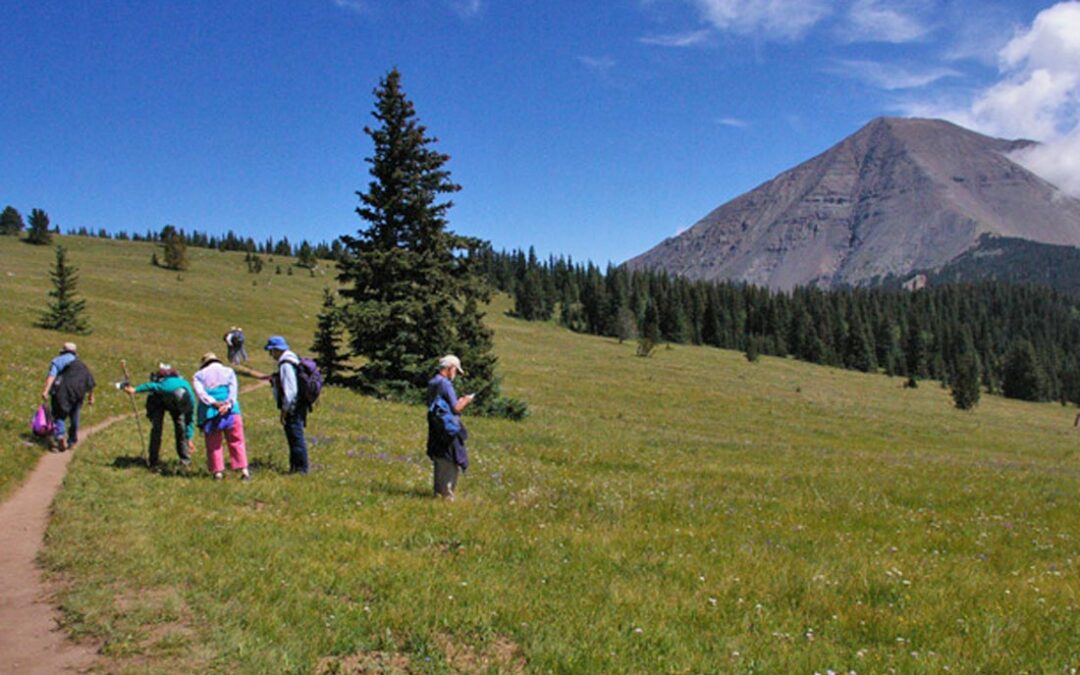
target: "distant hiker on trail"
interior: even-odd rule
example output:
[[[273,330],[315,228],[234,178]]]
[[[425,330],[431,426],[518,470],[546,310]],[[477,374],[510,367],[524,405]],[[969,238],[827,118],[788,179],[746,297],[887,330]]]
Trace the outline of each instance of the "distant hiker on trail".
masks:
[[[55,423],[54,434],[49,447],[62,452],[77,445],[80,413],[84,399],[93,406],[95,381],[89,369],[77,356],[77,349],[74,342],[65,342],[59,352],[59,355],[52,360],[41,396],[43,400],[50,402],[51,413]],[[65,430],[65,419],[69,419],[69,424]]]
[[[194,445],[192,439],[194,431],[195,394],[191,385],[170,365],[162,363],[156,372],[150,374],[150,381],[133,388],[129,383],[123,388],[128,394],[148,393],[146,404],[146,414],[152,425],[149,443],[149,467],[154,468],[159,461],[164,416],[167,411],[172,419],[176,452],[183,466],[190,466]]]
[[[209,470],[217,481],[223,479],[224,465],[222,441],[223,435],[229,447],[230,465],[234,471],[240,471],[242,480],[250,480],[245,442],[243,424],[238,396],[239,390],[235,372],[221,363],[219,358],[211,351],[202,356],[199,369],[193,377],[193,386],[197,399],[196,422],[204,434]]]
[[[439,360],[439,371],[428,383],[426,400],[428,407],[428,428],[427,455],[433,460],[433,485],[435,495],[453,499],[459,475],[468,468],[468,457],[465,445],[468,435],[459,415],[474,399],[473,393],[458,399],[452,382],[458,374],[465,374],[459,358],[453,355],[448,355]]]
[[[227,347],[227,358],[231,364],[236,365],[247,361],[248,355],[245,348],[245,339],[244,334],[241,328],[233,325],[228,332],[223,337]]]
[[[291,350],[283,336],[270,336],[264,348],[277,363],[277,371],[271,378],[273,393],[289,448],[290,473],[307,474],[309,470],[309,464],[306,440],[304,433],[310,402],[305,396],[303,378],[305,373],[301,372],[301,359]]]

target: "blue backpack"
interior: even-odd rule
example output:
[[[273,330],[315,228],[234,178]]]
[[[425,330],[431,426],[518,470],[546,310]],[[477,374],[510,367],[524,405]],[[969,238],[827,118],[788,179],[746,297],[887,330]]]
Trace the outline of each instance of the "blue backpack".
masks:
[[[429,407],[428,415],[430,423],[448,439],[453,438],[459,435],[463,428],[459,415],[455,414],[445,399],[441,397],[437,397]]]

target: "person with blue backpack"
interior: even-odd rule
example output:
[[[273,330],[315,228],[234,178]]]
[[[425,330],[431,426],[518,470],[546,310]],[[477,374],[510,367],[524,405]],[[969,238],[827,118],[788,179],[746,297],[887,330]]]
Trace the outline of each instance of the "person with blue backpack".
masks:
[[[308,358],[302,359],[290,349],[288,344],[282,336],[275,335],[269,338],[264,348],[277,363],[277,371],[271,378],[273,393],[289,448],[290,473],[305,474],[309,472],[308,450],[304,433],[308,413],[321,391],[322,379],[315,362]]]
[[[433,463],[433,486],[435,495],[453,500],[459,477],[468,467],[468,456],[465,444],[468,434],[460,418],[460,414],[475,398],[474,393],[458,398],[452,382],[460,374],[465,375],[460,359],[454,355],[446,355],[440,359],[437,373],[428,383],[426,400],[428,408],[427,418],[428,424],[427,454]]]

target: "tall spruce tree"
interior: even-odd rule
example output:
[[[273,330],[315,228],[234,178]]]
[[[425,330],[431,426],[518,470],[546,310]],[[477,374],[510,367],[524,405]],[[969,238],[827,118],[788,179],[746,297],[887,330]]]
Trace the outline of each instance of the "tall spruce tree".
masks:
[[[163,249],[162,266],[169,270],[186,271],[190,265],[188,260],[186,243],[182,234],[172,225],[165,225],[160,234],[160,239]]]
[[[20,235],[25,226],[22,216],[19,211],[9,204],[0,215],[0,235],[15,236]]]
[[[1003,369],[1002,387],[1005,397],[1031,401],[1038,401],[1045,400],[1047,386],[1046,375],[1031,342],[1027,340],[1018,340],[1011,347],[1005,358]]]
[[[326,382],[339,385],[345,381],[345,360],[339,349],[343,333],[341,310],[337,305],[335,295],[329,288],[324,288],[322,308],[318,316],[314,342],[311,348]]]
[[[47,245],[51,243],[52,239],[52,233],[50,229],[50,220],[47,213],[40,209],[34,207],[29,218],[29,230],[27,242],[37,245]]]
[[[76,299],[78,274],[78,269],[68,264],[66,248],[58,245],[55,250],[56,258],[50,276],[54,289],[48,293],[53,300],[46,311],[40,316],[37,326],[42,328],[77,334],[87,334],[91,332],[88,322],[83,315],[85,310],[86,300]]]
[[[952,383],[951,392],[955,405],[958,409],[965,410],[971,409],[978,403],[980,398],[981,372],[978,357],[973,348],[964,352],[959,360],[955,376]]]
[[[374,142],[374,155],[366,159],[372,179],[366,191],[357,193],[362,205],[356,211],[368,225],[354,236],[341,237],[347,252],[338,263],[341,294],[347,302],[343,309],[352,354],[366,359],[358,374],[358,386],[377,395],[418,400],[440,356],[457,349],[469,376],[470,388],[477,393],[477,410],[483,410],[486,398],[498,398],[489,334],[483,338],[477,306],[487,288],[467,256],[484,248],[481,241],[457,235],[449,229],[446,216],[453,202],[437,200],[460,189],[444,166],[450,158],[431,147],[437,142],[418,121],[413,104],[402,90],[400,73],[395,69],[382,79],[375,91],[375,126],[363,130]]]

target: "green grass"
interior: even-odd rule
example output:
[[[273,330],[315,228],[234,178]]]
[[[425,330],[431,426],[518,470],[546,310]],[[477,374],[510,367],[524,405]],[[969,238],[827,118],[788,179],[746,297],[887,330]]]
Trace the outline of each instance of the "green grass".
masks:
[[[285,442],[266,390],[242,397],[255,481],[213,483],[202,470],[151,475],[116,459],[140,454],[131,423],[114,426],[79,448],[54,511],[44,563],[72,583],[61,599],[69,631],[102,639],[110,671],[327,672],[378,666],[420,671],[743,672],[1064,672],[1080,663],[1080,600],[1078,593],[1080,463],[1069,410],[986,397],[972,414],[953,410],[947,392],[932,384],[906,391],[900,381],[767,358],[751,365],[738,353],[686,346],[659,350],[651,360],[633,357],[634,346],[507,318],[498,303],[491,313],[506,393],[529,400],[531,416],[522,423],[470,418],[472,464],[454,504],[430,499],[423,410],[329,389],[309,425],[314,472],[305,478],[286,476]],[[213,307],[184,300],[191,322],[165,322],[156,339],[194,358],[217,340],[231,316],[204,330]],[[251,284],[238,259],[203,252],[181,286],[206,289],[197,266],[213,267],[227,287]],[[262,294],[249,294],[241,323],[269,333],[278,314]],[[72,252],[144,262],[150,249],[87,241]],[[294,301],[318,307],[318,280],[282,276]],[[5,330],[36,344],[44,361],[54,338],[5,321]],[[96,326],[114,310],[86,283]],[[148,318],[133,310],[125,319],[130,330],[150,331]]]

